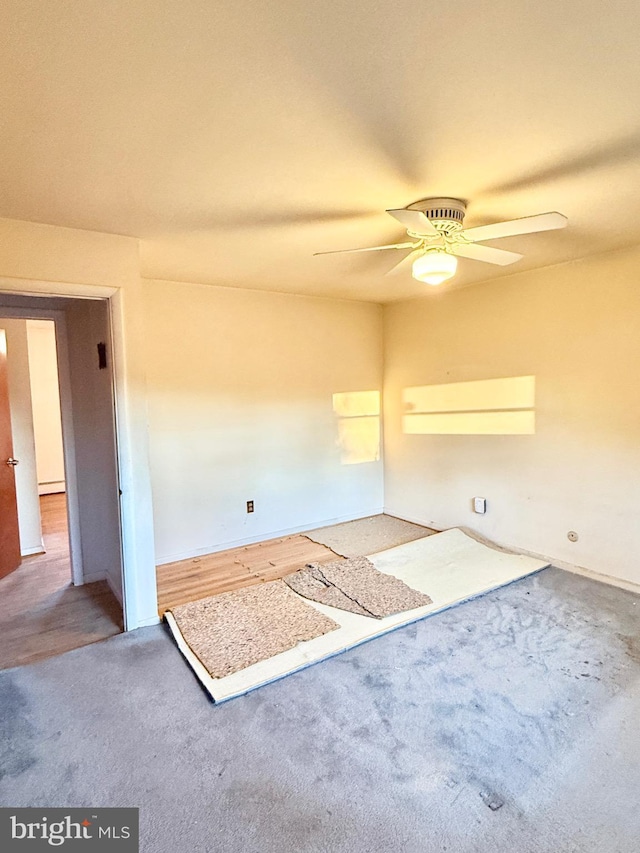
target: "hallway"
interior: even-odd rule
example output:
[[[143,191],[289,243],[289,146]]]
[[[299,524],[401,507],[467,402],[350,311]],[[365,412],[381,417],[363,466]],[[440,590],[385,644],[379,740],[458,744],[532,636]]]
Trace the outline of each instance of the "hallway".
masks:
[[[24,558],[20,567],[14,572],[0,581],[0,637],[0,669],[35,662],[97,641],[121,632],[123,628],[121,608],[105,581],[79,586],[72,586],[67,530],[66,496],[62,493],[40,496],[43,535],[46,553]]]

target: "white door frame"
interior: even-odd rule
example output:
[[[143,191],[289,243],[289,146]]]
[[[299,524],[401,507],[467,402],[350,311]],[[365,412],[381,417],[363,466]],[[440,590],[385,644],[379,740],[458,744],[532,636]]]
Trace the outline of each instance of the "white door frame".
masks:
[[[67,297],[97,299],[106,299],[108,304],[113,358],[112,377],[114,392],[118,479],[120,483],[120,523],[122,543],[123,614],[125,631],[158,623],[152,512],[146,431],[142,433],[136,419],[134,394],[142,393],[139,388],[132,389],[127,381],[127,357],[123,317],[124,311],[122,290],[118,288],[0,277],[0,299],[3,294],[27,297]],[[67,340],[64,311],[44,308],[27,310],[35,318],[39,313],[42,319],[54,319],[61,332],[60,341],[61,362],[65,362]],[[62,397],[64,382],[68,392],[70,382],[68,361],[66,361],[66,378],[63,370],[60,375]],[[25,316],[25,309],[2,308],[3,315],[8,316]],[[77,502],[75,511],[69,514],[70,527],[78,524]],[[82,566],[81,554],[76,551],[72,556],[72,566]],[[72,446],[73,427],[70,422],[66,428]],[[77,535],[76,546],[81,541]]]
[[[75,586],[84,584],[84,570],[82,554],[82,543],[80,529],[73,418],[71,390],[71,382],[66,319],[63,311],[52,311],[55,327],[62,428],[65,478],[67,497],[67,510],[69,530],[69,544],[72,580]]]
[[[0,313],[4,317],[23,320],[34,319],[51,321],[55,324],[57,368],[62,426],[62,434],[67,506],[71,578],[74,585],[84,585],[84,577],[79,518],[77,483],[75,461],[75,447],[71,395],[71,385],[65,312],[53,309],[16,307],[2,307]]]

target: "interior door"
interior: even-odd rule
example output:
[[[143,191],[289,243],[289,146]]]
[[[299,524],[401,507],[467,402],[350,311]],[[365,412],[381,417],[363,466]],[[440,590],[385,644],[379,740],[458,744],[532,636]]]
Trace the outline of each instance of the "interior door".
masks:
[[[10,413],[8,382],[6,336],[4,330],[0,329],[0,579],[17,569],[21,562],[16,493],[14,468],[17,462],[13,457],[13,450]]]

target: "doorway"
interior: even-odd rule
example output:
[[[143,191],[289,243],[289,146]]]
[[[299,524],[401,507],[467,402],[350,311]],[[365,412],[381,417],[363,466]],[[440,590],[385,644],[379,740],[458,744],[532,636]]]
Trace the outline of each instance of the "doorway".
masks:
[[[110,329],[106,300],[50,299],[0,296],[0,317],[10,314],[3,325],[11,327],[6,355],[13,370],[13,408],[11,420],[18,450],[11,454],[19,501],[20,566],[0,580],[0,628],[3,638],[0,668],[30,662],[99,640],[123,630],[121,550],[113,384],[110,366]],[[23,355],[19,332],[25,332],[27,363],[15,365]],[[30,397],[28,413],[25,401],[33,389],[40,398]],[[4,512],[0,527],[11,521]],[[49,362],[41,358],[48,346]]]

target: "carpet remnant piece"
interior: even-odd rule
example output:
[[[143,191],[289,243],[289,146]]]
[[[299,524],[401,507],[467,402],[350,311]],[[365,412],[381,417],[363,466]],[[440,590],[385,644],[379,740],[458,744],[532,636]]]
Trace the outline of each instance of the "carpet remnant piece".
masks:
[[[306,532],[305,536],[315,542],[324,545],[343,557],[353,557],[374,554],[432,534],[436,531],[384,514],[378,515],[326,527]]]
[[[301,642],[318,637],[339,628],[337,623],[300,599],[280,579],[199,600],[175,607],[170,610],[185,641],[213,678],[222,678],[294,647]]]
[[[345,610],[365,616],[373,615],[355,600],[348,598],[344,592],[336,586],[330,583],[314,565],[310,564],[302,570],[283,578],[284,582],[299,595],[322,604]]]
[[[413,589],[396,577],[378,571],[367,557],[356,557],[343,560],[308,564],[304,569],[283,578],[286,584],[299,594],[313,601],[365,616],[380,618],[431,604],[432,600],[429,596]]]

